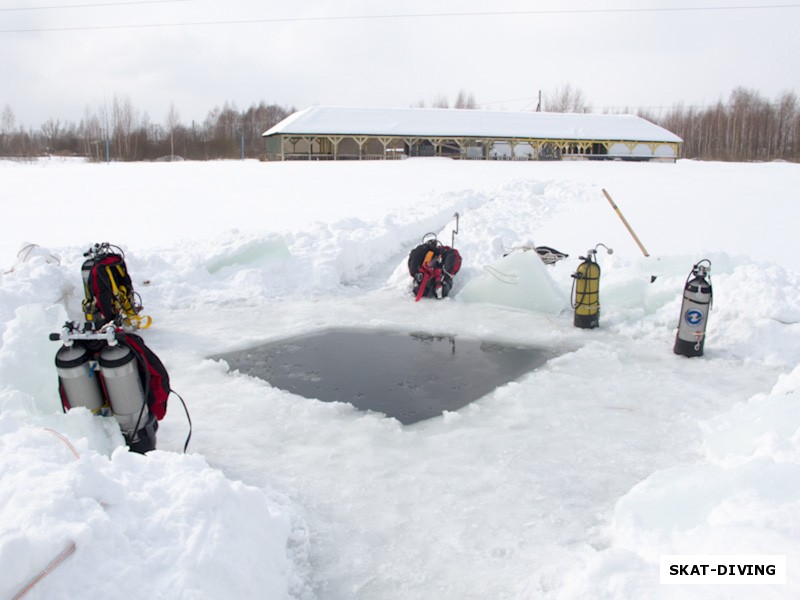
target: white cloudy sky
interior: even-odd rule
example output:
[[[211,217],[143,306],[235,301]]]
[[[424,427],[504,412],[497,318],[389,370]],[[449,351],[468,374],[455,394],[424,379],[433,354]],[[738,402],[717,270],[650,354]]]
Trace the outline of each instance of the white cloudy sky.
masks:
[[[786,89],[800,93],[800,4],[784,0],[412,0],[390,2],[373,0],[0,0],[0,108],[10,106],[18,126],[37,127],[48,119],[80,121],[87,106],[95,110],[115,96],[129,97],[135,109],[147,112],[153,122],[164,122],[170,103],[174,102],[182,121],[203,120],[211,109],[228,101],[243,109],[261,101],[300,108],[314,104],[374,106],[408,106],[444,95],[452,102],[461,89],[472,93],[483,109],[532,110],[539,89],[547,93],[567,84],[580,89],[595,111],[613,107],[669,107],[676,103],[704,105],[726,98],[737,85],[754,89],[770,100]]]

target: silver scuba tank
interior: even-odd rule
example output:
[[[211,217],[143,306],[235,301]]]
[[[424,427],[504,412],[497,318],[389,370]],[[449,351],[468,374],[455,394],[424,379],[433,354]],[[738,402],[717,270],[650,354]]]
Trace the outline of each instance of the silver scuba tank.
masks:
[[[97,414],[107,414],[108,408],[104,398],[99,377],[92,367],[92,355],[84,346],[77,344],[69,346],[63,346],[56,352],[55,361],[60,384],[68,407],[84,407]]]
[[[693,266],[684,288],[680,319],[674,347],[674,353],[688,357],[701,356],[703,352],[707,322],[712,300],[712,286],[708,279],[711,265],[710,261],[704,259]]]
[[[106,391],[112,411],[119,424],[122,431],[129,440],[135,436],[138,430],[144,427],[148,422],[149,413],[134,353],[130,348],[122,345],[115,345],[104,348],[100,353],[99,362],[105,383]]]

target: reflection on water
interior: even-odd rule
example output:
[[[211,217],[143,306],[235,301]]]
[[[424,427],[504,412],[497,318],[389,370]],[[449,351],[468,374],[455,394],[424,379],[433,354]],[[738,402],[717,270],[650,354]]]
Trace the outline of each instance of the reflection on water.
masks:
[[[347,329],[333,329],[239,351],[215,355],[210,358],[226,360],[231,369],[264,379],[274,386],[307,398],[351,403],[359,409],[377,411],[409,424],[460,408],[543,364],[560,353],[552,349],[518,346],[450,336]]]

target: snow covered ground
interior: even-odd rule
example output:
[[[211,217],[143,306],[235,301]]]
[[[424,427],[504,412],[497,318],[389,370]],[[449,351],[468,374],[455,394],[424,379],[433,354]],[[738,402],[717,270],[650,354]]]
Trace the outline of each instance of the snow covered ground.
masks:
[[[12,598],[65,549],[70,555],[25,594],[25,598],[316,598],[321,599],[478,598],[796,598],[800,593],[800,276],[797,268],[800,164],[489,162],[412,159],[398,162],[87,164],[72,161],[0,162],[4,216],[0,231],[0,598]],[[457,412],[409,426],[350,406],[304,399],[228,369],[207,356],[334,326],[435,333],[561,347],[572,350]],[[121,246],[153,326],[142,334],[169,369],[173,387],[186,399],[195,428],[188,455],[180,453],[189,427],[174,396],[159,432],[159,449],[144,457],[127,452],[115,422],[82,411],[60,412],[49,332],[80,316],[82,251],[103,240]],[[788,576],[786,585],[660,585],[659,556],[669,554],[786,555]],[[456,244],[465,260],[450,299],[414,303],[405,266],[408,252],[428,230],[449,241],[456,211],[461,215]],[[537,272],[552,303],[526,306],[525,282],[499,285],[489,305],[467,292],[509,249],[531,242],[568,252],[569,258]],[[689,359],[672,354],[682,286],[694,262],[711,259],[715,299],[703,358]],[[615,250],[601,253],[601,328],[577,330],[566,306],[578,257],[601,241]],[[600,190],[607,189],[651,255],[645,258]]]

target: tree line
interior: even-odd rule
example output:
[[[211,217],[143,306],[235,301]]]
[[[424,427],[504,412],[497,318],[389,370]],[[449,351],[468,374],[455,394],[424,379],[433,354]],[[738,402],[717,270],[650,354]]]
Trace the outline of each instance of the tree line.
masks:
[[[661,118],[655,118],[642,111],[640,115],[673,132],[684,140],[681,151],[682,157],[708,160],[735,161],[761,161],[782,160],[800,162],[800,104],[794,91],[782,92],[774,101],[770,101],[755,91],[737,87],[731,94],[727,102],[718,101],[715,105],[702,108],[675,106]]]
[[[203,122],[182,123],[176,107],[171,104],[163,123],[152,122],[146,112],[137,111],[128,97],[117,97],[95,109],[87,108],[83,119],[78,124],[50,119],[36,130],[16,126],[13,110],[7,105],[0,115],[0,157],[31,157],[47,155],[82,156],[97,161],[169,160],[177,157],[193,160],[205,160],[229,158],[262,158],[266,148],[261,134],[296,110],[292,107],[283,107],[263,101],[244,110],[227,103],[210,111]],[[684,140],[681,150],[681,157],[703,160],[754,161],[784,160],[800,162],[800,103],[794,91],[783,92],[772,102],[753,89],[736,88],[727,100],[703,107],[676,105],[662,114],[643,109],[631,111],[675,133]],[[540,96],[535,109],[553,112],[591,112],[590,105],[580,90],[568,86]],[[461,90],[452,108],[474,109],[479,107],[474,95]],[[440,95],[431,102],[433,107],[449,108],[446,96]],[[426,102],[421,101],[413,106],[424,107]]]
[[[800,162],[800,103],[794,91],[784,91],[772,102],[756,91],[740,87],[732,92],[726,103],[721,100],[712,105],[703,107],[676,105],[663,114],[644,109],[635,110],[636,114],[674,133],[683,139],[680,155],[684,158],[740,162],[782,160]],[[539,97],[540,107],[548,112],[591,112],[591,107],[581,90],[573,88],[568,84],[563,87]]]
[[[292,113],[295,109],[261,102],[241,111],[229,103],[211,110],[203,122],[182,123],[174,104],[170,106],[163,123],[153,122],[147,113],[136,110],[129,97],[117,97],[95,109],[87,108],[83,119],[78,123],[49,119],[38,130],[16,127],[14,113],[7,105],[0,116],[0,156],[13,157],[32,157],[46,155],[83,156],[96,161],[127,161],[184,159],[195,160],[207,160],[229,158],[259,158],[265,153],[262,133]]]

